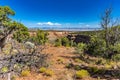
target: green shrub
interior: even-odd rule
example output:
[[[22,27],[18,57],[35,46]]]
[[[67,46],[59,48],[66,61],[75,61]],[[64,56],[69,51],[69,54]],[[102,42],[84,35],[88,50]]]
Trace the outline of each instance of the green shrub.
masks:
[[[72,41],[68,41],[70,40],[66,37],[62,37],[64,38],[60,38],[55,41],[55,46],[62,46],[69,47],[73,45],[73,42]]]
[[[23,25],[24,24],[19,23],[18,26],[18,30],[13,34],[13,38],[17,40],[18,42],[22,42],[28,40],[30,35],[29,36],[28,28]]]
[[[98,65],[102,65],[106,64],[106,60],[104,59],[99,59],[95,61],[95,64]]]
[[[76,72],[76,78],[85,78],[89,76],[89,72],[86,70],[80,70]]]
[[[45,67],[41,67],[39,70],[40,73],[44,73],[47,69]]]
[[[62,37],[64,38],[61,38],[62,45],[68,47],[70,47],[70,42],[68,38],[66,37]]]
[[[82,68],[78,65],[75,65],[74,68],[76,70],[80,70]]]
[[[88,53],[95,56],[104,56],[106,51],[106,44],[105,40],[101,39],[96,36],[92,36],[91,39],[90,43],[88,44],[87,49]]]
[[[4,73],[8,72],[8,67],[3,67],[1,70],[2,73]]]
[[[48,33],[44,31],[40,30],[37,30],[36,35],[36,36],[31,37],[32,41],[36,43],[37,44],[39,44],[44,45],[47,41],[48,43],[48,38],[47,37]]]
[[[21,73],[22,76],[29,76],[30,74],[30,70],[23,70]]]
[[[115,54],[117,55],[113,55],[112,59],[115,61],[120,61],[120,54]]]
[[[76,43],[72,40],[69,41],[71,47],[75,47],[76,45]]]
[[[58,46],[62,46],[62,44],[61,39],[57,39],[55,42],[55,46],[58,47]]]
[[[71,63],[67,63],[69,64],[66,64],[66,68],[73,68],[75,66]]]
[[[75,62],[81,63],[82,61],[78,58],[74,59]]]
[[[60,64],[64,62],[64,59],[63,58],[59,58],[57,61],[59,62],[57,63],[61,63]]]
[[[116,43],[115,45],[114,43],[113,50],[120,54],[120,43]]]
[[[86,44],[82,43],[78,43],[77,48],[76,49],[78,53],[82,53],[86,50],[87,46]]]
[[[51,76],[55,73],[51,70],[46,70],[45,73],[46,76]]]
[[[95,74],[95,73],[99,72],[99,71],[98,67],[91,67],[91,72]]]
[[[105,74],[106,70],[107,69],[103,68],[101,69],[100,69],[96,72],[99,74]]]
[[[104,65],[105,69],[111,69],[112,67],[112,65],[106,64]]]

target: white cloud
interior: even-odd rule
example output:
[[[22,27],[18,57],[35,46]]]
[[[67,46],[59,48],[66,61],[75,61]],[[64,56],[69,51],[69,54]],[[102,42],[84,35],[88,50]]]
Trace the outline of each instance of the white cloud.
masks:
[[[91,26],[87,24],[84,26],[89,27]]]
[[[59,26],[63,24],[58,23],[46,22],[40,22],[36,24],[43,26],[42,25],[55,26]]]

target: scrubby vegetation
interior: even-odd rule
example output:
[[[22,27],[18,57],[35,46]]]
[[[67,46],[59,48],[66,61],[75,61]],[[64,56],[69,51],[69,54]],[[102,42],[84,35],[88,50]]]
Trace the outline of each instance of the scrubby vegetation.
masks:
[[[104,40],[105,39],[100,39],[98,36],[94,35],[95,36],[91,36],[91,38],[90,42],[87,46],[87,49],[89,50],[87,50],[89,54],[93,55],[94,56],[102,56],[100,57],[105,56],[106,44]]]
[[[29,36],[28,28],[23,25],[24,24],[18,23],[19,27],[18,27],[16,32],[13,34],[13,38],[17,40],[19,42],[24,42],[28,40],[30,35]]]
[[[46,70],[46,68],[45,67],[41,67],[39,70],[40,73],[44,73]]]
[[[76,72],[76,77],[79,78],[84,78],[89,77],[89,72],[86,70],[81,70]]]
[[[46,76],[53,76],[54,72],[51,70],[46,70],[45,73]]]
[[[30,36],[28,30],[28,28],[26,27],[21,23],[16,22],[9,18],[10,15],[14,15],[15,13],[10,7],[6,6],[0,6],[0,50],[1,48],[0,57],[0,76],[2,75],[14,73],[13,74],[17,75],[28,76],[32,70],[36,71],[36,72],[38,71],[40,67],[44,66],[47,67],[47,62],[46,64],[47,56],[46,54],[42,54],[41,51],[39,52],[37,52],[38,47],[33,43],[31,42],[29,42]],[[40,33],[45,33],[38,30],[37,35],[37,37],[35,37],[36,41],[42,44],[44,44],[45,43],[47,38],[45,37],[48,35]],[[39,50],[43,50],[41,49],[43,48],[39,49]]]
[[[76,46],[76,51],[79,53],[85,53],[83,52],[87,49],[87,45],[84,43],[78,43]]]
[[[28,70],[24,70],[21,72],[21,76],[25,76],[23,77],[28,76],[30,75],[30,71]]]
[[[45,44],[48,40],[47,36],[48,34],[48,33],[41,30],[37,30],[36,35],[37,36],[32,36],[31,38],[34,43],[37,44],[41,44],[41,45]]]
[[[70,47],[71,44],[70,43],[69,39],[66,37],[62,37],[64,38],[57,39],[55,43],[55,46],[61,46]]]

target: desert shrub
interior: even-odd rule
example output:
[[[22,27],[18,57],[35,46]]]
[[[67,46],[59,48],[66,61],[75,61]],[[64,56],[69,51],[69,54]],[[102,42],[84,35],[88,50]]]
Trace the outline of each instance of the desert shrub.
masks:
[[[82,53],[86,50],[87,46],[85,43],[78,43],[78,46],[77,44],[76,49],[78,53]]]
[[[107,69],[111,69],[112,67],[113,66],[109,64],[105,64],[104,67]]]
[[[74,68],[76,70],[80,70],[82,68],[78,65],[75,65]]]
[[[96,56],[104,56],[106,51],[106,43],[104,39],[101,39],[96,36],[91,36],[91,40],[87,47],[87,50],[89,54]]]
[[[116,43],[115,45],[114,43],[113,50],[114,52],[119,53],[120,53],[120,43]]]
[[[55,46],[62,46],[69,47],[74,45],[73,41],[70,41],[67,37],[63,37],[58,39],[55,41]]]
[[[102,69],[97,69],[99,70],[95,73],[98,74],[105,74],[106,70],[105,68],[100,68]]]
[[[120,43],[118,42],[113,44],[109,44],[109,46],[106,46],[106,43],[104,38],[100,38],[100,37],[93,35],[95,36],[91,36],[91,40],[87,47],[87,53],[88,53],[94,56],[100,56],[106,58],[111,59],[113,55],[118,54],[120,53]]]
[[[115,43],[114,45],[110,45],[108,49],[110,53],[111,52],[114,56],[114,54],[119,54],[120,52],[120,43]]]
[[[40,52],[36,52],[36,50],[35,48],[32,52],[28,52],[20,54],[22,53],[20,52],[16,54],[10,54],[6,56],[5,56],[2,58],[1,58],[0,62],[2,62],[1,65],[2,68],[3,66],[3,69],[0,69],[0,73],[5,73],[5,74],[9,71],[10,72],[21,73],[21,71],[25,69],[26,71],[26,68],[33,70],[34,68],[34,71],[38,71],[39,68],[43,66],[46,66],[44,67],[48,66],[47,61],[47,56],[49,55],[41,54]],[[8,66],[8,68],[5,67],[4,69],[4,66]],[[22,72],[23,74],[25,73],[23,72]]]
[[[76,45],[76,44],[73,40],[69,40],[70,44],[71,47],[75,47]]]
[[[62,45],[68,47],[70,47],[70,42],[68,38],[66,37],[62,37],[64,38],[61,38]]]
[[[14,66],[13,66],[15,71],[20,71],[22,66],[23,65],[16,63],[18,64],[14,64]]]
[[[120,42],[120,32],[119,34],[120,30],[120,25],[115,26],[111,27],[109,35],[109,43],[113,45],[118,42]]]
[[[99,71],[98,67],[94,66],[96,67],[91,67],[91,71],[93,74],[97,74]]]
[[[39,70],[40,73],[44,73],[47,69],[45,67],[41,67]]]
[[[82,61],[78,58],[74,59],[75,62],[81,63]]]
[[[53,71],[45,68],[46,67],[41,67],[39,70],[40,73],[43,73],[47,76],[51,76],[55,73]]]
[[[89,72],[93,75],[96,74],[94,75],[99,74],[105,74],[106,70],[105,66],[104,68],[100,68],[96,66],[94,66],[90,68]]]
[[[68,63],[64,66],[69,69],[74,67],[75,66],[71,63]]]
[[[62,58],[60,58],[57,60],[59,64],[63,63],[64,61],[64,59]]]
[[[55,73],[51,70],[46,70],[45,73],[46,76],[51,76]]]
[[[58,47],[58,46],[62,46],[62,44],[61,39],[57,39],[55,42],[55,46]]]
[[[117,54],[113,55],[112,59],[115,61],[120,61],[120,54]]]
[[[1,72],[4,73],[8,72],[8,67],[3,67],[2,69],[1,67]]]
[[[46,32],[41,30],[37,30],[36,35],[37,36],[32,36],[31,39],[34,43],[44,45],[48,40],[47,35],[49,34]]]
[[[102,65],[106,64],[106,60],[105,59],[101,59],[101,58],[95,61],[96,66],[97,65]]]
[[[29,76],[30,74],[30,70],[22,70],[21,75],[22,76]]]
[[[89,72],[86,70],[80,70],[76,72],[76,78],[85,78],[89,76]]]

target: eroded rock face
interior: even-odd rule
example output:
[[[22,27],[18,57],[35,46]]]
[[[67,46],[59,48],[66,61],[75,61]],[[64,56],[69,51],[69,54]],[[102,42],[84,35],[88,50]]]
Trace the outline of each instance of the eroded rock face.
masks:
[[[48,34],[48,39],[51,43],[53,40],[53,43],[56,39],[64,37],[68,35],[70,33],[66,31],[50,31],[48,32],[49,36]]]
[[[90,36],[82,35],[69,35],[66,37],[70,40],[74,40],[73,41],[78,44],[79,43],[83,42],[84,43],[89,43],[90,41]]]

